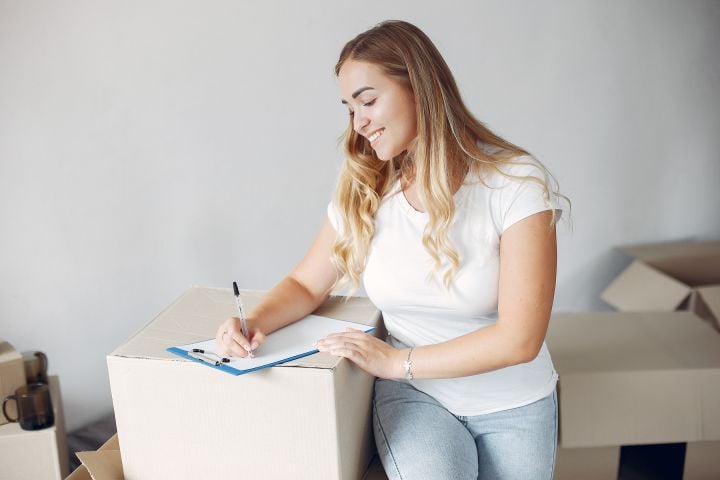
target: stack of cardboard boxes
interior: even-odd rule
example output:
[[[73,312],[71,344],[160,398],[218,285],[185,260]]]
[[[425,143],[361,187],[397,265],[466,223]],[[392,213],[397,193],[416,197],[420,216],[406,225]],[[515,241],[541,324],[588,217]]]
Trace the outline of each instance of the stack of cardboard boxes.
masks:
[[[0,479],[25,480],[58,480],[66,477],[68,469],[68,456],[62,406],[58,376],[49,376],[49,382],[55,420],[54,425],[40,430],[30,431],[23,430],[18,423],[10,423],[0,412]],[[12,348],[10,344],[0,339],[0,401],[14,393],[16,389],[26,384],[26,373],[22,356]],[[8,414],[13,418],[17,418],[16,403],[10,400],[7,404]]]
[[[720,241],[626,247],[621,250],[635,259],[603,292],[602,298],[620,311],[615,313],[554,314],[550,323],[547,342],[559,375],[560,446],[556,478],[617,479],[621,446],[687,442],[684,479],[720,478],[720,368],[720,334],[717,330],[720,311]]]

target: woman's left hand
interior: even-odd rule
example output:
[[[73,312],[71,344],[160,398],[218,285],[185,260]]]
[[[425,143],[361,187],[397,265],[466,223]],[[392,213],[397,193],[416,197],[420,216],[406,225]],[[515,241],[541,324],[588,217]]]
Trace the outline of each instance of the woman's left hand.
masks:
[[[378,338],[358,330],[347,328],[345,332],[332,334],[316,342],[318,350],[333,355],[347,358],[364,370],[374,376],[385,379],[398,378],[403,378],[403,360],[399,351]]]

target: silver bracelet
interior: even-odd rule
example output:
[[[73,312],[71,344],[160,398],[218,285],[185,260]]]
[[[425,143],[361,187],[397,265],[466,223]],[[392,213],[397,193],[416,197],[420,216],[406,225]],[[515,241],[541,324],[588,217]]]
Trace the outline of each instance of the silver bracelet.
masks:
[[[406,361],[404,362],[405,376],[407,380],[412,380],[414,377],[412,370],[412,362],[410,359],[410,357],[414,348],[415,347],[411,348],[410,347]]]

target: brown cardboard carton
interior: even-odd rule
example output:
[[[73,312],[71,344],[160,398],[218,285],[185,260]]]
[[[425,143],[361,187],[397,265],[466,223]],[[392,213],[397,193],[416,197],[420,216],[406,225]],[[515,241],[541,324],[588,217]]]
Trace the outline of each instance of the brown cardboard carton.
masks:
[[[621,311],[669,311],[689,309],[714,324],[720,330],[720,241],[688,242],[664,244],[656,244],[621,247],[619,250],[635,259],[623,272],[614,279],[601,295],[602,299]]]
[[[16,351],[9,343],[0,338],[0,402],[10,395],[14,393],[16,389],[26,384],[25,377],[24,365],[21,354]],[[13,418],[17,418],[16,403],[11,401],[7,406],[8,413]],[[0,426],[9,422],[0,410]]]
[[[555,472],[553,478],[556,480],[616,480],[618,476],[620,457],[620,446],[614,447],[578,448],[558,448],[556,458]]]
[[[58,376],[48,376],[55,419],[54,426],[40,430],[32,431],[22,430],[16,422],[0,426],[0,479],[25,480],[58,480],[66,477],[68,469],[68,455],[63,411]]]
[[[231,290],[195,287],[188,290],[131,339],[107,357],[108,369],[125,476],[134,479],[177,478],[226,478],[231,471],[246,478],[281,479],[359,479],[365,471],[373,451],[370,424],[371,398],[374,379],[349,361],[321,353],[241,376],[233,376],[168,353],[165,348],[213,338],[219,323],[237,313]],[[347,303],[333,296],[315,313],[374,326],[379,320],[379,311],[365,298],[353,298]],[[261,298],[262,293],[245,291],[242,296],[248,309]]]
[[[560,445],[567,448],[705,441],[720,441],[720,336],[707,324],[689,312],[626,313],[596,312],[597,313],[554,314],[551,319],[546,340],[559,376]]]

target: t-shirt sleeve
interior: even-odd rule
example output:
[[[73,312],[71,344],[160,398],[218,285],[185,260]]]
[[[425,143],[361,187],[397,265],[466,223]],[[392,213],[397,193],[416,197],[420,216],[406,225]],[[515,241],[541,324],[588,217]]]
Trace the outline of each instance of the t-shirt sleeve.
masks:
[[[493,218],[498,234],[502,233],[514,224],[532,215],[540,212],[555,209],[558,220],[562,213],[562,208],[555,194],[551,191],[549,192],[550,198],[545,199],[545,191],[541,183],[530,178],[512,178],[504,177],[501,186],[493,192],[492,210]],[[545,171],[536,160],[531,157],[524,156],[512,163],[503,167],[505,173],[518,177],[533,177],[551,186]]]
[[[327,215],[330,222],[336,232],[341,233],[341,226],[342,220],[339,212],[334,202],[332,201],[328,203],[327,211]]]

